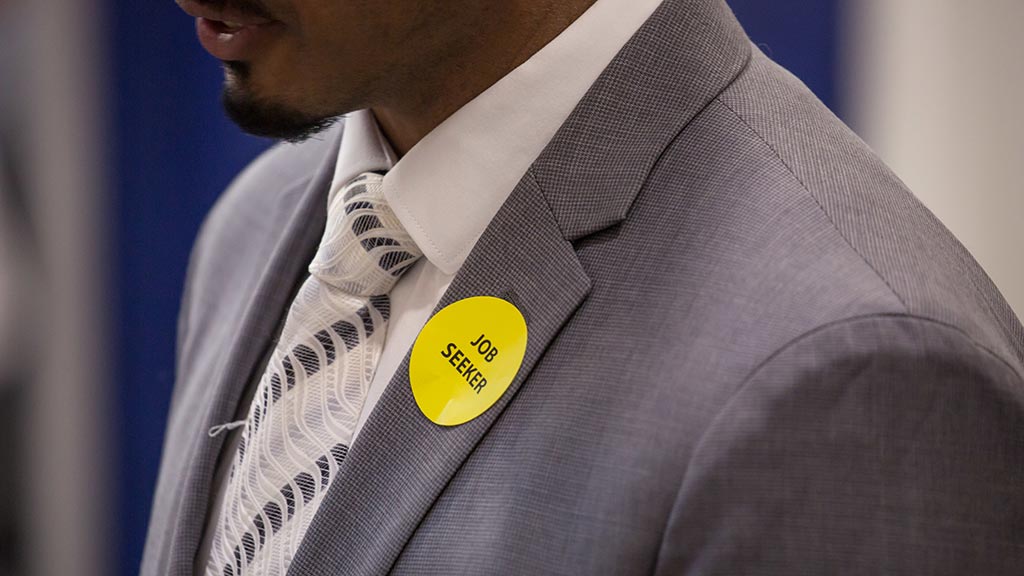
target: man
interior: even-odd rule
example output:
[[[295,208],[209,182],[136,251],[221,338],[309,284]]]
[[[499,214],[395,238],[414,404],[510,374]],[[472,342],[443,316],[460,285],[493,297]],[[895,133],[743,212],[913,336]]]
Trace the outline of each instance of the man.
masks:
[[[1012,574],[1024,563],[1023,329],[971,257],[871,153],[798,82],[755,50],[722,0],[589,0],[315,2],[304,0],[217,3],[181,0],[207,49],[226,64],[226,110],[246,130],[302,143],[279,146],[254,163],[228,190],[205,224],[192,258],[180,325],[177,383],[142,573],[146,574]]]

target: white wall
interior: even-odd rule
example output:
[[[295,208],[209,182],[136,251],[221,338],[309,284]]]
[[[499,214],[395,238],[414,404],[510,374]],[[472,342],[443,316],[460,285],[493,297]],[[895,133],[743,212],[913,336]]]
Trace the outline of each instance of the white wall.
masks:
[[[852,73],[845,91],[852,124],[934,213],[957,235],[990,275],[1020,317],[1024,315],[1024,87],[1024,0],[848,0],[849,31],[847,45]]]
[[[18,471],[28,475],[28,527],[25,553],[30,574],[97,576],[110,573],[112,459],[109,449],[110,402],[105,343],[107,339],[104,247],[104,214],[109,206],[104,180],[102,92],[107,82],[103,68],[102,27],[103,0],[21,0],[6,4],[18,12],[16,24],[27,30],[15,58],[23,65],[15,80],[26,97],[19,105],[24,138],[22,154],[27,199],[38,236],[38,262],[45,280],[38,294],[39,312],[32,320],[41,333],[41,356],[28,389],[28,428],[27,465]]]

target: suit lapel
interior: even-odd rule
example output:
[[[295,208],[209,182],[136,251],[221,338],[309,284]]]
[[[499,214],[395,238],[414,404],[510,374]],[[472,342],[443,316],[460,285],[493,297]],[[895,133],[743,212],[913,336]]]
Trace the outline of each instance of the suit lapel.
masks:
[[[338,151],[337,140],[330,150],[320,168],[306,186],[295,209],[284,228],[285,232],[276,245],[247,306],[237,334],[233,340],[219,375],[210,385],[192,386],[203,398],[187,405],[208,407],[203,415],[184,415],[196,424],[188,428],[191,458],[184,476],[184,485],[173,531],[168,574],[192,575],[195,555],[205,526],[214,472],[226,435],[210,438],[207,433],[210,427],[234,420],[240,399],[246,387],[256,376],[257,365],[273,341],[274,336],[290,304],[292,293],[316,250],[325,225],[327,193]]]
[[[476,419],[457,427],[441,427],[428,420],[420,411],[411,393],[407,355],[366,423],[321,506],[290,568],[289,574],[379,574],[387,571],[424,515],[452,477],[517,392],[553,338],[589,292],[590,284],[570,243],[564,239],[532,178],[528,176],[518,185],[459,272],[436,310],[467,297],[485,295],[503,297],[516,305],[525,316],[530,334],[524,360],[515,379],[497,403]]]

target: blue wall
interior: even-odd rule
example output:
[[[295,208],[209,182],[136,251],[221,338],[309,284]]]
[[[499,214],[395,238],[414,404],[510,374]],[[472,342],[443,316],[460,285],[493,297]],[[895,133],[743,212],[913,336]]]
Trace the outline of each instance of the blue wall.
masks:
[[[218,101],[222,75],[214,60],[203,52],[196,41],[193,22],[170,1],[122,0],[111,3],[112,89],[115,172],[114,230],[116,358],[116,423],[119,459],[116,516],[119,573],[126,576],[138,572],[158,465],[173,378],[176,317],[188,254],[202,217],[234,175],[269,142],[244,136],[223,117]],[[829,104],[835,106],[837,0],[732,0],[732,4],[755,41],[804,80]]]
[[[804,81],[827,105],[840,115],[836,82],[840,69],[838,34],[841,26],[842,0],[728,0],[753,41],[768,55],[783,65]]]
[[[123,0],[116,3],[112,21],[113,70],[115,183],[114,229],[117,340],[115,346],[118,451],[119,455],[116,524],[119,528],[117,558],[120,575],[138,574],[173,379],[176,315],[190,247],[203,216],[233,176],[268,143],[242,135],[221,113],[218,102],[222,76],[216,63],[196,42],[194,22],[171,1]]]

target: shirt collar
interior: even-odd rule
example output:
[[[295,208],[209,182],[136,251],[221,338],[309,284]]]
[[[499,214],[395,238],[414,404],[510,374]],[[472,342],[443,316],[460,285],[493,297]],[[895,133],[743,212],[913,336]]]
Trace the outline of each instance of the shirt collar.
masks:
[[[328,206],[332,202],[336,193],[346,184],[361,174],[367,172],[386,172],[395,165],[397,157],[387,139],[383,136],[373,115],[367,110],[360,110],[346,115],[343,134],[330,192]]]
[[[379,129],[371,112],[361,111],[348,115],[331,194],[361,172],[390,169],[384,177],[384,194],[398,218],[429,261],[447,275],[456,273],[507,197],[586,92],[624,44],[660,4],[662,0],[597,0],[588,10],[545,47],[440,124],[398,161]]]

